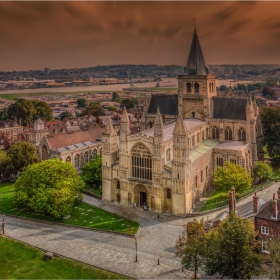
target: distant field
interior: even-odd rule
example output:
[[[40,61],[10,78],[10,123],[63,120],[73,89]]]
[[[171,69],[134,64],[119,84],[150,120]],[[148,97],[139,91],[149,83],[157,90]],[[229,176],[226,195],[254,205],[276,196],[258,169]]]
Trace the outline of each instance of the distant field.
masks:
[[[85,94],[89,92],[94,93],[102,92],[100,90],[96,91],[91,91],[93,90],[88,91],[84,91],[68,92],[67,93],[67,89],[65,89],[66,91],[64,92],[41,92],[29,93],[3,94],[2,95],[0,91],[0,98],[6,99],[9,100],[14,100],[18,98],[25,98],[45,96],[64,95],[74,95]],[[164,88],[153,87],[149,88],[138,88],[142,90],[141,91],[137,91],[131,92],[142,95],[146,93],[148,92],[146,91],[174,91],[178,89],[176,88]],[[106,92],[112,92],[123,93],[127,91],[117,91],[113,90],[107,91],[106,89]]]

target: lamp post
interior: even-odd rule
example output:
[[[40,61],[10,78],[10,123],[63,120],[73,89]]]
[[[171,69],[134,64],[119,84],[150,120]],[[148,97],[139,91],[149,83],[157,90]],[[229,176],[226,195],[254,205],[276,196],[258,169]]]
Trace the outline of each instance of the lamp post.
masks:
[[[136,255],[136,262],[138,262],[137,257],[137,237],[135,237],[135,241]]]

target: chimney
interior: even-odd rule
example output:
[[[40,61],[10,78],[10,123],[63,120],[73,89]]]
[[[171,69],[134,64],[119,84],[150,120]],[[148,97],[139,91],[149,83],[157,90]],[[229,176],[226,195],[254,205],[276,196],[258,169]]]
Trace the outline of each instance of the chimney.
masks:
[[[278,187],[278,189],[277,194],[279,200],[280,198],[280,187]]]
[[[233,186],[231,190],[229,193],[229,212],[234,211],[235,213],[236,209],[236,204],[235,193],[235,189]]]
[[[273,219],[277,219],[277,201],[275,197],[275,193],[273,193],[272,208],[272,217]]]
[[[253,197],[253,213],[256,214],[257,214],[258,210],[259,197],[256,196],[256,191],[255,194]]]

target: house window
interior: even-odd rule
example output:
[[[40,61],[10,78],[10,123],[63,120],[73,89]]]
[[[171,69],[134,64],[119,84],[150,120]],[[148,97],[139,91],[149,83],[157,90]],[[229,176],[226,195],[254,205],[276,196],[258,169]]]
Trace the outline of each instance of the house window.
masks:
[[[264,226],[261,226],[261,234],[269,235],[269,228]]]
[[[267,253],[269,253],[267,249],[267,243],[268,241],[266,240],[262,240],[262,252]]]

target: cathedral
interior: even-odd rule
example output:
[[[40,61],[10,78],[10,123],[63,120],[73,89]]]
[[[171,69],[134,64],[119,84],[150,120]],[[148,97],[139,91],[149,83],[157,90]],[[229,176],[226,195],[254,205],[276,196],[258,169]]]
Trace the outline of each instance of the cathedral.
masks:
[[[109,120],[102,136],[102,199],[111,202],[115,201],[124,204],[146,205],[149,209],[170,213],[174,215],[183,216],[191,212],[195,205],[212,184],[214,171],[220,166],[224,166],[226,161],[241,165],[251,175],[253,163],[264,158],[261,143],[261,129],[259,109],[256,103],[250,96],[238,97],[231,87],[223,96],[217,95],[216,86],[216,77],[210,71],[205,62],[196,29],[195,29],[186,66],[183,74],[178,76],[178,94],[153,94],[149,103],[145,103],[143,115],[141,121],[141,131],[137,134],[130,135],[129,121],[126,109],[123,110],[119,138]]]

